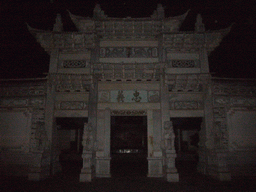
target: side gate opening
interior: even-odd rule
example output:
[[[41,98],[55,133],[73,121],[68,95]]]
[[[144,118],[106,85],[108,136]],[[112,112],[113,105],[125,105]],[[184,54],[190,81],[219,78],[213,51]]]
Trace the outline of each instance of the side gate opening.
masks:
[[[62,168],[62,172],[68,174],[79,176],[82,166],[82,158],[81,156],[83,148],[82,147],[82,136],[83,132],[84,124],[88,122],[88,118],[72,118],[67,117],[63,118],[56,118],[57,129],[60,152],[59,160]]]
[[[175,148],[177,152],[176,165],[178,171],[181,175],[186,175],[191,173],[196,172],[196,169],[198,161],[198,153],[199,133],[201,126],[202,118],[200,117],[198,118],[170,118],[173,123],[174,130],[175,134]]]

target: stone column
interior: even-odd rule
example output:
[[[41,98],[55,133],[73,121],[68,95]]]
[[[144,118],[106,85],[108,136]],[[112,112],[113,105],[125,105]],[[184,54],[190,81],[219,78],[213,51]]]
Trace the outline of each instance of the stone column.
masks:
[[[46,148],[38,149],[36,151],[32,152],[32,156],[28,177],[29,180],[40,180],[56,172],[61,170],[60,164],[57,165],[55,161],[56,160],[55,155],[55,149],[54,136],[53,138],[54,132],[54,113],[55,91],[55,86],[48,79],[48,85],[46,95],[47,95],[46,99],[45,114],[45,123],[44,127],[45,133],[45,138],[47,138],[47,144]],[[45,165],[42,167],[43,163]]]
[[[166,121],[164,124],[164,135],[162,143],[162,146],[165,153],[165,159],[166,163],[165,168],[166,178],[168,182],[178,182],[179,180],[179,175],[175,166],[175,160],[177,156],[174,144],[175,138],[175,136],[172,123],[171,121]]]
[[[199,57],[201,65],[201,73],[209,73],[209,66],[208,57],[207,53],[206,48],[205,49],[204,47],[200,49],[199,53]]]
[[[103,155],[101,151],[97,151],[96,156],[96,176],[99,177],[111,177],[110,170],[110,163],[111,159],[110,154],[110,138],[111,122],[111,118],[110,109],[108,108],[106,108],[104,112],[104,117],[103,121],[104,121],[103,127],[104,131],[104,138],[102,138],[104,141],[103,146],[104,144]]]
[[[201,124],[201,128],[199,134],[199,141],[198,146],[199,146],[198,150],[198,154],[199,158],[197,166],[197,171],[203,174],[204,174],[208,173],[206,172],[207,164],[207,150],[205,145],[206,139],[206,129],[205,118],[203,118],[203,120]]]
[[[83,147],[83,151],[82,155],[83,161],[83,167],[81,171],[80,178],[80,182],[89,182],[92,180],[93,176],[93,169],[92,164],[94,141],[93,136],[93,132],[91,124],[84,124],[83,139],[82,143]]]
[[[228,169],[227,160],[228,150],[224,146],[220,146],[219,140],[221,136],[218,130],[214,125],[213,102],[211,85],[209,80],[209,76],[205,76],[203,81],[209,83],[204,85],[205,89],[204,106],[205,117],[202,125],[202,129],[200,132],[199,154],[198,171],[207,174],[219,180],[226,181],[232,180],[231,179],[230,171]]]
[[[82,156],[83,160],[83,167],[81,171],[80,178],[80,182],[90,182],[94,176],[95,175],[95,171],[96,157],[95,159],[96,153],[96,144],[97,124],[97,111],[98,91],[98,83],[96,79],[93,80],[95,81],[91,84],[90,91],[89,99],[88,114],[88,123],[84,128],[83,139],[82,144],[83,142],[83,152]]]
[[[175,167],[176,152],[174,146],[174,139],[175,137],[172,125],[172,122],[170,122],[169,98],[168,86],[165,82],[165,77],[164,70],[161,75],[160,81],[161,101],[161,106],[162,126],[162,140],[163,160],[163,172],[168,182],[178,182],[179,180],[179,173],[178,175],[177,170]],[[173,145],[172,143],[166,144],[172,139]],[[168,135],[167,132],[171,132],[170,131],[172,132]],[[165,138],[169,136],[169,139]]]
[[[154,126],[154,121],[153,110],[148,110],[147,113],[147,123],[148,147],[148,159],[147,157],[148,163],[148,177],[161,177],[163,176],[162,171],[162,166],[163,168],[162,161],[162,154],[159,154],[159,151],[154,151],[154,146],[155,146],[157,141],[157,137],[155,137],[154,132],[155,127]]]

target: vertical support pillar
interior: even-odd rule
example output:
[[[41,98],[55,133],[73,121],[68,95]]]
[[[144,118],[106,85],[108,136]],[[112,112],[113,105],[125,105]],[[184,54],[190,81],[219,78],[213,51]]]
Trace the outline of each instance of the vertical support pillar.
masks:
[[[161,101],[161,105],[162,125],[162,139],[163,145],[162,143],[163,153],[163,172],[168,182],[178,182],[179,180],[179,175],[175,166],[175,160],[177,156],[174,146],[174,139],[175,137],[173,129],[172,124],[170,121],[169,100],[168,86],[165,82],[165,75],[163,70],[162,73],[160,77],[160,81]],[[173,140],[171,145],[173,145],[171,148],[166,146],[166,143],[164,144],[167,138],[166,138],[167,136],[170,140],[172,138]],[[168,130],[172,130],[171,134],[166,134],[167,129]],[[171,127],[170,124],[170,122],[171,123]]]
[[[83,140],[82,145],[83,143],[83,152],[82,156],[83,160],[83,167],[81,171],[80,178],[80,182],[91,182],[95,174],[95,167],[96,161],[95,154],[96,149],[95,142],[96,144],[97,126],[97,111],[98,91],[98,84],[97,80],[93,80],[95,81],[91,84],[90,91],[89,99],[88,114],[88,124],[84,126]]]
[[[154,151],[154,145],[156,145],[157,139],[158,138],[154,136],[154,121],[153,112],[152,110],[148,110],[147,113],[147,127],[148,153],[148,159],[147,157],[148,163],[148,177],[161,177],[163,176],[162,171],[162,166],[163,168],[162,161],[162,156],[157,155],[160,153],[158,151]]]
[[[201,73],[209,73],[209,66],[208,57],[207,53],[206,48],[201,48],[199,53],[199,57],[201,65]]]
[[[201,76],[201,81],[203,82],[204,100],[204,117],[203,121],[201,125],[201,128],[199,136],[199,150],[198,148],[199,161],[197,166],[197,170],[202,173],[205,174],[207,173],[208,161],[207,153],[208,149],[212,147],[209,141],[210,139],[210,131],[212,130],[213,126],[213,110],[211,92],[211,88],[209,83],[210,74],[206,74],[209,73],[209,65],[207,52],[205,47],[202,47],[199,52],[199,57],[201,65],[201,73],[205,73],[204,76]]]
[[[111,119],[110,110],[111,109],[107,108],[105,110],[105,147],[104,151],[105,157],[110,157],[110,135],[111,123]]]
[[[110,163],[111,159],[110,154],[110,138],[111,122],[111,118],[110,109],[108,108],[106,108],[104,114],[104,154],[103,156],[99,155],[97,155],[96,160],[96,177],[111,177],[110,170]]]
[[[56,134],[57,129],[55,125],[54,113],[55,91],[55,86],[52,81],[50,77],[51,77],[51,73],[56,73],[57,71],[58,62],[59,56],[59,50],[54,48],[51,52],[50,61],[50,66],[48,78],[48,82],[47,83],[48,85],[46,93],[47,97],[46,96],[45,117],[45,129],[48,140],[48,145],[50,146],[46,146],[47,150],[46,152],[44,148],[44,150],[40,152],[34,153],[32,155],[35,162],[30,165],[28,177],[29,180],[40,180],[44,178],[61,170],[61,167],[59,161],[59,152],[57,146],[58,138]]]
[[[87,123],[89,124],[84,124],[83,139],[82,143],[83,147],[83,151],[82,155],[83,161],[83,167],[80,174],[80,182],[91,182],[91,181],[93,177],[93,168],[92,166],[94,141],[93,136],[93,132],[91,124]]]
[[[171,121],[166,121],[164,127],[164,133],[163,146],[165,153],[166,166],[165,167],[166,178],[168,182],[179,182],[179,175],[175,166],[175,160],[177,156],[174,144],[175,138],[173,127],[173,125]]]

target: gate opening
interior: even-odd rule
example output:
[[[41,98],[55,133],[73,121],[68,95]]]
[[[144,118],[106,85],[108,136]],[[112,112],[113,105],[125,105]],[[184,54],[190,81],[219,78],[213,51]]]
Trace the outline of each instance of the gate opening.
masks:
[[[111,158],[112,156],[111,163],[111,174],[113,177],[132,176],[146,176],[148,171],[147,154],[147,116],[111,116]]]
[[[88,118],[72,118],[66,117],[68,118],[56,118],[57,130],[59,145],[61,153],[60,152],[59,160],[62,167],[62,172],[65,173],[79,176],[82,166],[83,163],[81,155],[83,150],[82,143],[82,136],[83,132],[84,124],[88,122]]]
[[[198,150],[199,136],[199,132],[201,128],[202,119],[201,117],[199,118],[170,118],[173,123],[174,130],[175,136],[175,148],[177,153],[176,164],[178,171],[181,175],[185,175],[191,173],[196,172],[196,169],[198,161]]]

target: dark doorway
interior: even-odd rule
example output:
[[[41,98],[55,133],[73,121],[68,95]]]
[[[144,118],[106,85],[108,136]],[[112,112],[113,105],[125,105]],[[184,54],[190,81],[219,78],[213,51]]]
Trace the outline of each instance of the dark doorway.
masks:
[[[175,148],[177,153],[176,164],[178,171],[178,172],[182,175],[180,176],[196,172],[196,169],[198,161],[198,154],[199,132],[201,127],[202,119],[203,118],[171,118],[172,123],[173,121],[174,132],[176,137],[175,138]]]
[[[111,163],[111,174],[113,177],[132,176],[147,176],[147,166],[148,168],[147,159],[147,116],[111,116],[111,158],[112,156]]]
[[[84,124],[88,122],[88,118],[56,118],[59,145],[61,150],[61,153],[59,157],[59,160],[62,167],[62,172],[67,174],[79,176],[82,166],[82,158],[81,156],[83,148],[82,147],[82,136],[83,132]]]

